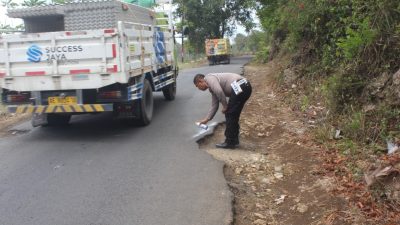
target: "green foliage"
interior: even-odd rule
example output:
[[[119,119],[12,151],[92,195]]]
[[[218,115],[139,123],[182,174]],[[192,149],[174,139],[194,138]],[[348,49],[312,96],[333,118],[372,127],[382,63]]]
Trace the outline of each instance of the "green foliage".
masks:
[[[18,3],[14,2],[14,0],[2,0],[1,3],[2,6],[8,8],[14,8],[18,6]]]
[[[271,39],[271,43],[278,44],[281,51],[294,52],[301,50],[306,46],[312,52],[320,67],[326,70],[335,69],[344,62],[359,58],[358,63],[354,65],[354,69],[367,69],[369,75],[378,74],[384,71],[394,72],[399,66],[399,62],[394,60],[400,53],[400,9],[400,1],[396,0],[338,0],[334,1],[318,0],[311,1],[307,0],[258,0],[261,6],[257,13],[264,28]],[[283,40],[276,42],[279,38]]]
[[[350,114],[348,118],[344,119],[341,126],[343,130],[345,136],[350,139],[359,141],[364,142],[366,138],[365,133],[366,132],[365,127],[365,114],[360,111],[356,111],[351,114]]]
[[[357,112],[353,114],[350,121],[345,128],[350,132],[347,133],[356,133],[361,129],[362,129],[364,122],[364,114],[360,112]]]
[[[5,33],[7,34],[8,33],[13,29],[10,25],[6,24],[0,24],[0,34]]]
[[[14,27],[8,24],[0,24],[0,34],[8,34],[18,31],[23,31],[24,29],[24,25],[22,24],[18,25]]]
[[[302,71],[312,73],[311,75],[302,74],[311,79],[317,75],[322,76],[326,81],[323,86],[324,96],[330,110],[335,113],[342,114],[352,112],[351,107],[359,106],[364,86],[373,78],[378,76],[385,72],[391,74],[397,71],[400,67],[400,62],[398,58],[400,54],[400,1],[396,0],[337,0],[333,1],[319,0],[258,0],[260,7],[257,12],[263,28],[266,32],[269,48],[268,56],[271,58],[277,55],[276,51],[294,53],[296,62],[305,62]],[[260,46],[258,55],[265,55],[265,48]]]
[[[301,96],[305,93],[311,93],[313,89],[320,88],[322,97],[315,100],[325,106],[326,112],[323,122],[313,130],[318,142],[330,149],[335,148],[346,156],[346,170],[352,172],[356,180],[362,182],[365,169],[364,162],[370,162],[377,159],[377,155],[387,154],[386,140],[400,140],[400,108],[397,91],[391,85],[396,85],[391,75],[400,70],[400,0],[258,0],[260,8],[257,12],[263,28],[268,36],[270,51],[269,55],[270,59],[283,53],[292,56],[292,61],[287,65],[300,72],[301,86],[297,90],[293,90],[293,95],[302,94],[296,98],[296,106],[304,110],[308,104],[315,104],[314,99]],[[338,128],[343,133],[340,140],[333,140],[332,136]],[[378,199],[386,195],[387,191],[383,189],[373,195]],[[315,86],[309,85],[314,79],[320,83]]]
[[[301,102],[301,109],[303,112],[306,111],[306,110],[309,106],[310,105],[310,101],[307,95],[304,95]]]
[[[44,0],[24,0],[21,4],[21,5],[26,7],[41,6],[46,5],[46,1]]]
[[[372,143],[368,145],[368,149],[371,149],[371,152],[374,154],[378,155],[385,154],[387,153],[387,149],[385,145],[380,145],[376,142],[372,142]]]
[[[325,83],[322,87],[322,92],[326,100],[327,105],[329,109],[336,113],[344,112],[355,105],[357,105],[356,100],[359,96],[364,85],[362,81],[358,76],[354,75],[347,75],[337,74],[328,78]]]
[[[52,0],[52,3],[55,4],[65,4],[66,0]]]
[[[246,52],[249,51],[248,44],[247,46],[248,37],[242,34],[237,34],[234,40],[234,44],[232,46],[233,49],[232,50],[236,53]]]
[[[232,47],[232,52],[235,54],[240,54],[250,52],[254,53],[257,52],[259,57],[268,55],[269,49],[267,45],[267,41],[265,32],[253,30],[250,34],[246,36],[242,34],[238,34],[235,38]],[[263,61],[261,57],[259,61]]]
[[[24,0],[21,4],[21,6],[29,7],[38,6],[42,6],[47,4],[49,2],[45,0]],[[19,4],[15,1],[17,0],[2,0],[1,3],[2,6],[8,8],[14,8],[19,6]],[[51,4],[65,4],[66,0],[50,0]]]
[[[369,20],[366,19],[356,26],[358,28],[349,27],[346,28],[346,37],[339,38],[337,45],[338,45],[340,49],[343,53],[345,59],[350,60],[359,54],[361,49],[371,44],[375,38],[377,34],[376,30],[371,29]]]
[[[248,35],[248,39],[246,43],[246,44],[248,47],[249,51],[254,52],[261,49],[262,47],[267,46],[267,42],[266,33],[261,31],[254,30]]]
[[[353,140],[346,138],[342,139],[337,143],[337,146],[341,153],[345,155],[354,156],[357,152],[358,148],[356,144]]]
[[[259,50],[256,52],[255,59],[257,62],[265,63],[269,57],[270,52],[270,48],[268,47],[263,46],[262,48],[261,46],[261,50]]]
[[[205,0],[201,1],[195,0],[174,0],[175,5],[177,6],[176,17],[182,19],[182,25],[188,26],[189,30],[188,38],[192,46],[200,50],[203,50],[205,38],[222,38],[226,36],[232,35],[236,28],[236,22],[238,22],[245,26],[248,31],[254,26],[254,24],[251,19],[251,13],[255,6],[254,0],[243,0],[239,1],[233,0]]]
[[[366,131],[365,132],[366,134],[372,142],[384,142],[388,139],[396,139],[394,138],[400,139],[400,128],[399,124],[400,106],[386,105],[381,105],[380,107],[374,110],[367,113],[366,116],[366,123],[365,127]]]

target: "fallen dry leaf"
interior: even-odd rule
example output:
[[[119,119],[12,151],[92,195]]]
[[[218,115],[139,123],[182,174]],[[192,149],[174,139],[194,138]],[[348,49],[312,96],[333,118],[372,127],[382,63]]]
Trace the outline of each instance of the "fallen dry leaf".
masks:
[[[370,171],[364,174],[364,177],[368,187],[374,184],[378,179],[389,176],[390,175],[393,173],[399,173],[399,171],[392,166],[388,166],[384,167],[380,166],[378,168],[373,171]]]

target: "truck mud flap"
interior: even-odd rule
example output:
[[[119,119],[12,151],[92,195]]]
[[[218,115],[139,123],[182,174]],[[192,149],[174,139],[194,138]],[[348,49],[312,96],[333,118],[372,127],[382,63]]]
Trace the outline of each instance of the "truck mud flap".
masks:
[[[25,113],[81,113],[104,112],[108,112],[113,111],[113,104],[84,104],[80,105],[42,105],[36,106],[32,105],[10,106],[8,107],[8,111],[11,113],[18,113],[16,114]]]

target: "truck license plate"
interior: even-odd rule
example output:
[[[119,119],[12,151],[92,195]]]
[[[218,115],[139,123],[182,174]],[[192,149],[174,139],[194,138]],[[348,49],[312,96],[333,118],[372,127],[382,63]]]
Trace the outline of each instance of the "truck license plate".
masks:
[[[48,97],[48,101],[49,105],[64,105],[77,104],[77,98],[74,96],[68,96],[63,98],[59,97]]]

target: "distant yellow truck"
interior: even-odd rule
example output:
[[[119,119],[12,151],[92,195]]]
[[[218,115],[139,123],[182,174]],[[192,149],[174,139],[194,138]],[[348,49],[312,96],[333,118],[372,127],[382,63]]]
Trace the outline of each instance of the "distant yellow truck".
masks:
[[[209,61],[209,65],[213,65],[218,64],[223,62],[227,64],[230,64],[230,52],[231,48],[230,44],[229,39],[206,39],[205,44],[206,53],[208,61]]]

